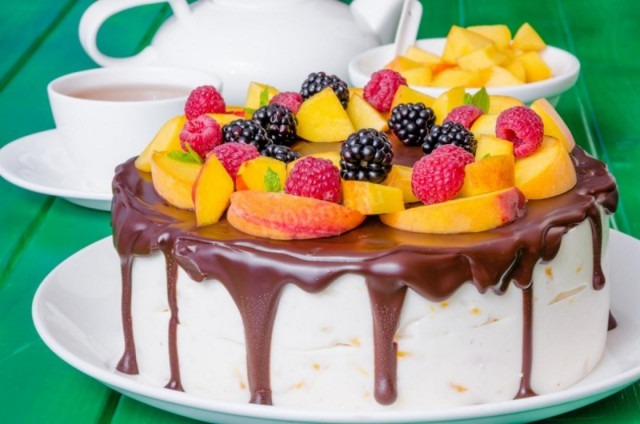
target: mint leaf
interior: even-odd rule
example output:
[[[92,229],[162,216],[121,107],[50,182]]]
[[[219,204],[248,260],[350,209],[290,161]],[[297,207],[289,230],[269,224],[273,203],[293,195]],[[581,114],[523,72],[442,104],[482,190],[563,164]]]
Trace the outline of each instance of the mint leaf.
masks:
[[[278,192],[281,190],[281,186],[280,179],[277,173],[270,167],[268,167],[266,173],[264,177],[264,185],[267,192]]]
[[[179,150],[173,150],[168,153],[168,157],[175,160],[182,162],[191,163],[202,163],[202,159],[198,158],[196,160],[190,152],[186,152]]]
[[[470,94],[465,92],[463,102],[464,105],[471,105],[473,101],[473,96]]]
[[[491,156],[490,153],[486,153],[483,157],[482,159],[483,159],[487,158]]]
[[[472,104],[476,106],[481,109],[484,113],[488,113],[489,108],[490,104],[490,99],[485,87],[483,87],[474,94],[472,100]]]
[[[245,115],[251,116],[255,113],[255,109],[249,108],[244,108],[244,111]]]
[[[260,108],[269,104],[269,85],[266,85],[260,94]]]

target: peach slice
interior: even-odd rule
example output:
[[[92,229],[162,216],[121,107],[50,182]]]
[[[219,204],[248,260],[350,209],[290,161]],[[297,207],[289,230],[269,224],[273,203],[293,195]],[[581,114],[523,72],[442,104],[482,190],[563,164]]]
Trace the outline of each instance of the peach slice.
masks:
[[[361,87],[349,87],[348,89],[350,98],[354,95],[356,94],[362,97],[364,97],[364,89]]]
[[[453,25],[450,30],[447,36],[442,58],[445,62],[455,62],[459,57],[486,46],[493,43],[491,40],[475,32],[470,31],[459,26]]]
[[[364,215],[339,204],[305,197],[294,196],[284,193],[253,191],[235,191],[231,196],[231,204],[227,212],[227,218],[230,224],[240,231],[260,237],[283,240],[307,239],[336,236],[355,228],[365,219]]]
[[[431,68],[425,66],[404,71],[400,73],[406,80],[407,84],[411,85],[422,86],[428,86],[431,82],[433,76]]]
[[[368,128],[376,129],[378,131],[388,131],[389,127],[387,121],[377,109],[376,109],[361,96],[357,94],[354,94],[350,97],[347,109],[347,113],[356,131],[361,129]]]
[[[514,97],[503,95],[489,95],[490,102],[489,107],[488,114],[498,114],[507,109],[517,106],[522,106],[524,105],[522,101]],[[495,130],[495,124],[493,129]]]
[[[445,69],[434,76],[430,86],[437,87],[453,87],[457,86],[470,87],[481,87],[484,83],[484,78],[482,72],[476,71],[471,71],[459,69]]]
[[[340,169],[340,153],[337,151],[328,151],[322,152],[314,153],[307,155],[288,163],[286,166],[287,170],[287,173],[291,172],[295,163],[304,157],[311,156],[316,158],[327,159],[331,161],[336,167]]]
[[[436,124],[441,125],[444,119],[453,108],[460,106],[464,104],[464,99],[465,91],[464,87],[459,86],[450,89],[443,93],[434,100],[431,106],[436,116]]]
[[[575,186],[577,179],[575,170],[571,159],[562,142],[555,137],[544,136],[541,146],[531,155],[516,161],[515,166],[515,183],[528,199],[542,199],[552,197],[564,193]]]
[[[353,126],[349,117],[332,88],[327,87],[304,101],[302,103],[296,117],[298,121],[297,129],[297,135],[305,140],[317,142],[333,142],[346,140],[351,133],[355,132]]]
[[[392,165],[390,172],[381,184],[387,186],[395,187],[401,190],[404,203],[412,203],[420,201],[413,193],[411,186],[411,176],[413,168],[411,167],[400,165]]]
[[[499,114],[489,113],[491,114],[484,114],[477,118],[471,126],[470,131],[478,138],[481,134],[495,135],[495,130],[497,118]]]
[[[218,124],[221,128],[226,125],[234,121],[239,119],[243,119],[243,118],[233,113],[208,113],[207,115],[214,119]]]
[[[513,143],[510,141],[498,138],[488,134],[480,134],[477,138],[477,144],[475,156],[475,160],[478,161],[491,156],[508,155],[513,157]]]
[[[151,158],[151,173],[153,186],[158,194],[170,204],[178,208],[185,209],[194,209],[194,204],[192,194],[192,189],[195,181],[203,165],[199,163],[181,161],[173,158],[169,152],[154,152]]]
[[[516,32],[513,38],[512,46],[516,49],[524,51],[531,51],[529,50],[539,51],[545,48],[547,46],[543,40],[535,30],[529,23],[525,22],[520,27]]]
[[[264,84],[252,81],[249,85],[245,102],[245,108],[256,110],[260,107],[260,98],[263,91],[267,88],[268,100],[269,100],[279,93],[279,90],[272,86],[268,86]]]
[[[508,60],[508,56],[500,51],[493,43],[480,49],[471,52],[458,58],[458,63],[461,69],[471,71],[479,71],[483,69],[498,65],[501,65]]]
[[[405,57],[409,59],[422,64],[431,65],[435,65],[441,62],[441,58],[439,56],[418,47],[414,45],[407,46],[405,53]]]
[[[385,65],[383,69],[389,69],[401,73],[405,71],[423,66],[419,63],[405,56],[399,55],[390,62]]]
[[[515,60],[503,66],[507,69],[507,70],[517,78],[522,81],[526,81],[526,71],[524,65],[520,62],[516,60]]]
[[[551,69],[549,67],[544,61],[538,52],[534,51],[529,51],[518,56],[515,60],[520,62],[524,65],[526,77],[526,82],[534,82],[550,78],[552,75]]]
[[[514,159],[513,155],[500,155],[496,156],[489,156],[466,165],[464,181],[461,189],[457,197],[468,197],[509,188],[515,186],[514,167]]]
[[[465,29],[483,36],[493,41],[498,48],[502,50],[506,49],[509,45],[511,40],[511,32],[508,26],[500,24],[493,25],[484,25],[470,26]]]
[[[199,173],[193,185],[192,195],[193,199],[197,226],[203,226],[212,224],[218,222],[222,215],[229,205],[229,199],[231,194],[234,190],[233,180],[224,167],[215,155],[209,155],[201,168]]]
[[[399,104],[414,103],[423,103],[427,107],[431,107],[434,102],[434,98],[426,94],[422,93],[407,86],[403,86],[399,86],[393,98],[391,108],[392,109]]]
[[[515,186],[507,189],[474,196],[455,199],[440,203],[415,207],[398,212],[379,216],[382,222],[391,227],[403,230],[422,233],[428,233],[449,234],[485,231],[511,222],[523,216],[526,211],[526,200],[522,193]]]
[[[404,210],[404,206],[402,190],[398,188],[364,181],[356,181],[346,180],[342,182],[342,190],[343,204],[348,208],[359,212],[365,215],[375,215],[396,212]]]
[[[188,121],[184,115],[180,115],[170,119],[163,125],[143,151],[135,161],[135,167],[139,170],[145,172],[151,172],[151,158],[154,152],[161,151],[181,150],[179,135],[184,125]]]
[[[235,181],[236,189],[241,190],[278,191],[284,188],[287,172],[285,163],[273,158],[264,156],[260,156],[242,163],[237,173]],[[277,181],[267,182],[269,170],[274,174],[270,174],[279,180]],[[280,187],[277,190],[273,190],[273,185]],[[270,184],[272,187],[268,187]]]
[[[486,71],[486,76],[487,78],[485,84],[486,87],[499,87],[517,85],[524,84],[524,80],[522,80],[513,75],[509,70],[503,67],[499,66],[493,66]]]
[[[571,132],[564,121],[560,116],[552,105],[544,98],[540,98],[532,103],[530,107],[539,115],[543,122],[544,128],[544,134],[558,138],[563,144],[565,148],[568,152],[572,151],[575,146],[575,141]]]

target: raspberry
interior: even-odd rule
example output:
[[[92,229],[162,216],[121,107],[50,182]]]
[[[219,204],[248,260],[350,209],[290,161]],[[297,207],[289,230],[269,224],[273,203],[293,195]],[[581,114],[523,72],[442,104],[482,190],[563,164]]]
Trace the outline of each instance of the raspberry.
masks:
[[[181,146],[184,151],[188,151],[186,143],[202,158],[204,159],[208,153],[222,142],[222,132],[217,122],[212,118],[207,115],[202,115],[185,123],[179,135]]]
[[[303,100],[302,96],[296,92],[281,92],[273,97],[270,101],[269,104],[277,103],[286,106],[295,116]]]
[[[380,112],[386,112],[390,110],[393,98],[399,86],[403,85],[407,85],[405,78],[395,71],[384,69],[373,73],[369,82],[365,85],[363,93],[366,100]]]
[[[225,113],[226,109],[225,103],[222,97],[215,87],[211,86],[200,86],[193,90],[187,99],[185,106],[185,114],[187,119],[191,120],[205,113]]]
[[[466,129],[470,129],[471,125],[475,122],[475,120],[483,114],[482,110],[476,106],[472,105],[464,105],[452,109],[443,121],[443,122],[450,122],[459,123],[463,125]]]
[[[340,173],[338,169],[330,160],[308,156],[297,161],[289,174],[285,184],[285,192],[289,194],[317,199],[336,203],[340,200],[341,194],[341,184]]]
[[[544,130],[542,119],[530,108],[523,106],[517,106],[504,110],[498,117],[496,123],[496,136],[500,138],[514,142],[514,157],[521,158],[528,156],[537,150],[542,142]]]
[[[238,171],[238,170],[243,162],[253,159],[260,156],[260,154],[254,145],[234,142],[230,142],[219,145],[212,150],[212,153],[219,159],[221,163],[234,180]]]
[[[458,193],[462,187],[465,175],[464,168],[465,164],[460,158],[465,153],[469,154],[461,148],[454,146],[446,147],[452,150],[448,153],[439,151],[445,147],[445,146],[434,149],[433,153],[423,157],[417,162],[414,165],[411,178],[411,187],[415,196],[426,205],[443,202],[454,198]],[[453,153],[453,149],[458,149],[462,152]]]
[[[459,162],[464,166],[470,163],[474,162],[475,159],[473,155],[463,148],[452,144],[443,145],[434,150],[431,154],[443,155],[447,155],[452,157]]]

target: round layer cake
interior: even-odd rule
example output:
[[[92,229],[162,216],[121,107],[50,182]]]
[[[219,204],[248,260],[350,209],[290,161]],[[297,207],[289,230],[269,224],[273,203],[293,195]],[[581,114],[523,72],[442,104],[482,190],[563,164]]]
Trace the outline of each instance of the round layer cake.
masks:
[[[122,261],[122,313],[125,347],[117,371],[138,375],[149,383],[220,400],[301,408],[350,410],[395,408],[408,409],[435,408],[509,400],[562,390],[582,379],[596,366],[604,350],[607,330],[612,324],[609,312],[609,286],[606,282],[607,216],[616,209],[617,193],[615,183],[605,166],[577,147],[570,153],[579,179],[574,189],[549,199],[529,201],[526,216],[507,225],[482,233],[447,235],[418,234],[387,227],[375,215],[353,230],[336,237],[308,240],[282,241],[255,237],[236,230],[224,219],[215,224],[198,228],[193,213],[170,206],[155,192],[148,173],[138,171],[131,160],[116,168],[112,216],[114,243]],[[400,150],[395,160],[410,161]]]

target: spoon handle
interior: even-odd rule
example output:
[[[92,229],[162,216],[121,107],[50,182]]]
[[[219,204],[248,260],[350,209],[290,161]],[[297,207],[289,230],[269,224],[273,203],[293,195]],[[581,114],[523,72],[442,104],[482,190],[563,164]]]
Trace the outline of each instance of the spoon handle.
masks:
[[[394,45],[394,53],[393,57],[396,57],[404,52],[409,45],[413,45],[416,40],[422,15],[422,4],[417,0],[404,0],[403,6],[397,30]]]

